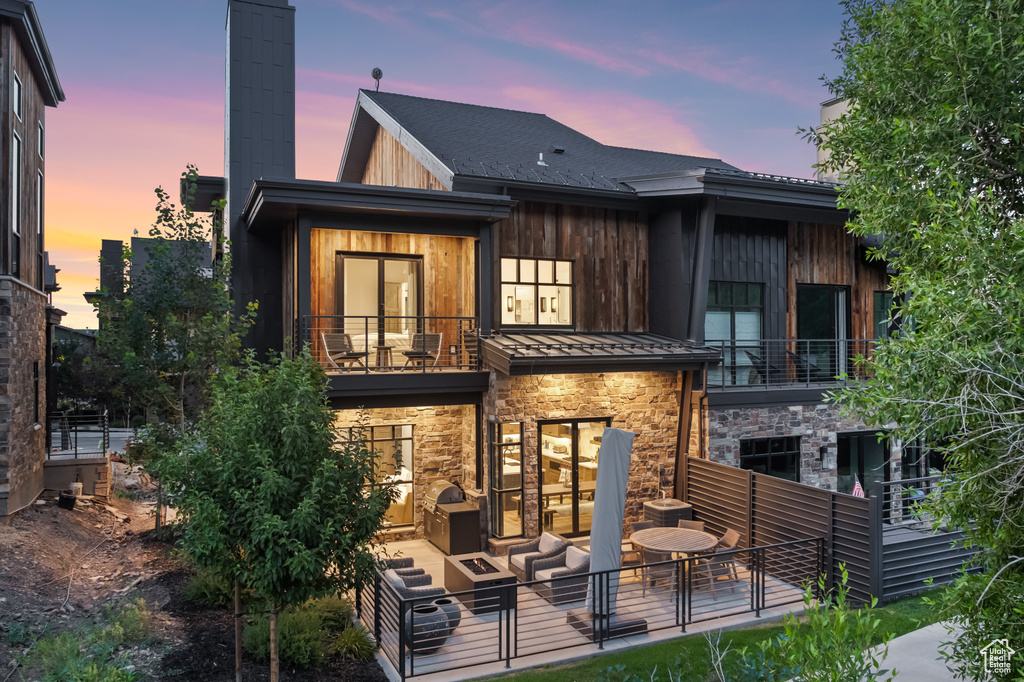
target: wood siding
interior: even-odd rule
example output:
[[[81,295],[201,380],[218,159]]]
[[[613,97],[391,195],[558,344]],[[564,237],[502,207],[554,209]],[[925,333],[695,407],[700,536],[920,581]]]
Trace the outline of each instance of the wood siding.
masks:
[[[470,238],[370,232],[313,228],[310,241],[311,315],[332,315],[340,314],[335,299],[335,265],[337,252],[385,253],[423,256],[423,315],[428,316],[451,317],[473,317],[475,313],[475,269],[474,240]]]
[[[379,127],[361,181],[364,184],[439,190],[449,190],[431,173],[389,133],[383,127]]]
[[[37,289],[42,289],[41,258],[44,233],[37,233],[37,224],[43,220],[37,209],[37,189],[40,182],[45,182],[45,174],[41,180],[39,173],[44,172],[44,160],[39,155],[39,124],[43,123],[45,131],[45,103],[26,55],[11,25],[4,23],[0,35],[2,41],[3,85],[1,96],[2,102],[3,156],[2,167],[3,220],[4,250],[3,269],[6,274],[11,274],[11,247],[14,242],[9,197],[12,175],[12,135],[16,133],[22,142],[20,222],[21,234],[19,255],[20,267],[19,279]],[[22,84],[22,118],[18,120],[10,103],[10,96],[15,71]]]
[[[648,250],[646,217],[640,212],[524,201],[514,208],[509,218],[498,223],[498,257],[548,258],[575,261],[573,272],[575,288],[574,312],[576,330],[584,332],[642,332],[648,330]]]
[[[874,338],[873,303],[873,292],[889,289],[884,263],[866,261],[860,238],[850,235],[842,225],[790,222],[788,228],[787,252],[788,294],[787,338],[797,338],[797,284],[823,284],[846,285],[850,287],[851,338],[864,339]]]

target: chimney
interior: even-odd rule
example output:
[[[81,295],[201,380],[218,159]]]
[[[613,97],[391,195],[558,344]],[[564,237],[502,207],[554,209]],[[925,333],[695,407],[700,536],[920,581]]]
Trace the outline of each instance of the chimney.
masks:
[[[225,230],[230,240],[233,264],[232,289],[237,314],[243,312],[247,303],[259,301],[259,317],[246,342],[262,355],[269,350],[280,350],[284,336],[282,318],[282,271],[280,235],[259,236],[250,234],[240,223],[240,216],[254,179],[295,179],[295,89],[294,8],[285,0],[228,0],[226,27],[227,33],[225,128],[225,174],[228,204],[225,213]]]

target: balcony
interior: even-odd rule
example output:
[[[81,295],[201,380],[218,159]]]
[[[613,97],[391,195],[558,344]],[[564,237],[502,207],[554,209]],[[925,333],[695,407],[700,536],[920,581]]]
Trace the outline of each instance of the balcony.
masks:
[[[329,375],[429,374],[480,371],[477,345],[477,320],[471,317],[381,316],[305,316],[302,321],[301,339],[309,343],[314,356]]]
[[[721,350],[722,364],[708,371],[707,388],[716,389],[754,390],[776,387],[797,388],[814,388],[845,383],[852,380],[862,380],[868,377],[863,368],[856,365],[855,359],[859,356],[871,357],[877,341],[865,339],[779,339],[773,340],[729,341],[706,341],[704,346]]]

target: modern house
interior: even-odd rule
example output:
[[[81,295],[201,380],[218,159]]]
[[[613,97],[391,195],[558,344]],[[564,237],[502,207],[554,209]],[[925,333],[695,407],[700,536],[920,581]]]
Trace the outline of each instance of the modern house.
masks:
[[[342,428],[365,424],[372,445],[397,459],[381,476],[399,483],[403,494],[388,516],[393,539],[423,535],[425,489],[438,479],[459,481],[471,503],[486,511],[482,530],[495,546],[548,528],[570,536],[588,534],[602,428],[612,426],[636,432],[625,520],[637,520],[643,500],[683,494],[683,458],[700,457],[848,493],[855,474],[863,482],[901,477],[899,444],[878,443],[877,427],[842,416],[823,394],[859,373],[854,362],[887,327],[890,301],[884,264],[867,261],[864,241],[847,233],[833,183],[749,173],[721,160],[607,146],[543,115],[361,89],[335,182],[294,178],[294,9],[284,1],[229,0],[225,178],[202,177],[197,207],[226,196],[237,305],[258,299],[260,312],[250,343],[263,351],[309,345],[330,376],[329,395]]]
[[[60,321],[62,313],[49,305],[49,292],[56,283],[46,283],[44,200],[45,190],[45,110],[65,100],[33,3],[16,0],[1,0],[0,5],[0,119],[0,208],[0,394],[0,517],[10,515],[32,503],[44,487],[44,470],[47,454],[45,421],[47,408],[46,385],[49,329]]]

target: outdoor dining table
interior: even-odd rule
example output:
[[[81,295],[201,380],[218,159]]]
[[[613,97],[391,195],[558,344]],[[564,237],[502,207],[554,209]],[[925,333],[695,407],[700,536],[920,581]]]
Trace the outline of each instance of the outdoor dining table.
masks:
[[[636,545],[653,551],[677,553],[692,555],[710,551],[718,544],[719,539],[711,534],[700,531],[675,527],[653,527],[633,532],[629,537],[630,541]]]

